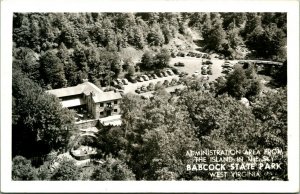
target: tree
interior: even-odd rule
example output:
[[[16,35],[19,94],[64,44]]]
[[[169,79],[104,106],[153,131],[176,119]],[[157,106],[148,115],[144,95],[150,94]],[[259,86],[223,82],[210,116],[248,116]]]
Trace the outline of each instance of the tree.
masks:
[[[256,57],[260,57],[268,59],[284,59],[286,56],[286,48],[285,50],[286,42],[286,34],[273,23],[272,23],[263,28],[261,25],[256,26],[252,32],[247,36],[247,40],[246,43],[250,50],[253,50]]]
[[[17,67],[12,67],[15,68],[21,68],[24,73],[26,73],[29,78],[37,81],[41,79],[39,71],[40,65],[38,61],[39,55],[32,50],[26,47],[21,47],[13,49],[13,66],[19,66]]]
[[[217,15],[216,16],[214,19],[208,19],[202,34],[205,44],[205,48],[208,49],[217,51],[221,51],[223,50],[223,46],[222,45],[226,43],[226,34],[223,28],[222,27],[222,22],[221,18]]]
[[[63,158],[61,162],[59,164],[58,168],[56,168],[52,175],[51,180],[67,180],[69,181],[74,180],[78,180],[80,176],[80,170],[73,161],[66,158]]]
[[[145,69],[151,70],[153,68],[154,62],[154,58],[155,54],[153,52],[149,51],[145,51],[142,57],[141,62],[141,66],[144,70]]]
[[[36,178],[36,171],[34,167],[32,167],[31,162],[31,161],[21,156],[15,156],[12,161],[12,180],[18,181],[31,180],[35,180]]]
[[[91,177],[92,180],[100,180],[104,181],[111,180],[135,180],[135,176],[132,172],[128,167],[128,166],[118,159],[110,158],[108,158],[103,165],[101,165],[97,166],[93,173]]]
[[[165,41],[164,36],[159,25],[156,23],[154,24],[153,24],[147,37],[148,44],[151,46],[162,46]]]
[[[62,107],[58,99],[54,96],[44,92],[40,86],[29,79],[16,69],[13,72],[12,95],[13,93],[13,123],[12,127],[13,147],[13,156],[18,155],[22,155],[27,157],[42,156],[52,150],[64,149],[67,144],[70,131],[74,130],[74,120],[73,113],[67,109]]]
[[[135,67],[131,65],[128,67],[128,74],[127,72],[128,77],[130,77],[134,75],[135,73]]]
[[[227,32],[227,37],[228,43],[231,48],[236,49],[237,47],[238,46],[242,44],[243,42],[242,38],[239,33],[239,29],[235,27],[233,23],[230,23],[229,26],[229,28]]]
[[[169,50],[164,48],[155,56],[154,62],[156,69],[161,69],[166,68],[169,64],[171,56]]]
[[[59,88],[63,87],[67,85],[67,81],[64,74],[64,68],[63,64],[60,59],[56,55],[53,51],[48,51],[42,55],[40,59],[40,72],[42,78],[43,78],[45,86],[50,85],[51,87],[52,88]]]
[[[261,144],[267,146],[271,148],[276,147],[286,148],[287,138],[287,92],[286,88],[281,88],[276,91],[270,91],[263,95],[259,97],[254,105],[253,109],[253,113],[258,119],[262,121],[263,124],[262,129],[262,135],[259,140]]]
[[[247,91],[246,90],[248,83],[246,75],[244,71],[241,67],[235,67],[234,71],[228,75],[227,81],[226,85],[228,94],[238,99],[239,99],[242,97],[244,97]]]
[[[280,66],[278,71],[275,74],[274,78],[276,82],[279,86],[283,86],[283,87],[287,85],[287,61],[285,61],[282,66]]]

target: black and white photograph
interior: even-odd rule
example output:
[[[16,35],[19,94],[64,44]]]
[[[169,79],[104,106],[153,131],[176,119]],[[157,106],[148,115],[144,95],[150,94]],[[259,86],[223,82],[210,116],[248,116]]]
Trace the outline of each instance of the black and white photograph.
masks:
[[[76,181],[81,184],[93,182],[130,182],[136,184],[141,182],[161,183],[171,181],[175,184],[182,182],[233,182],[269,181],[273,183],[288,183],[291,179],[289,160],[299,157],[288,154],[290,150],[298,149],[299,126],[289,125],[291,120],[288,114],[288,105],[297,108],[295,116],[298,114],[299,102],[288,101],[288,92],[292,89],[288,71],[294,68],[299,71],[299,55],[296,60],[289,57],[290,50],[299,48],[288,48],[288,11],[212,11],[187,11],[183,10],[169,11],[119,11],[93,11],[14,11],[9,15],[12,27],[10,36],[11,46],[6,48],[12,60],[0,65],[10,67],[10,92],[9,111],[1,114],[9,114],[10,120],[6,129],[10,135],[11,144],[5,145],[5,149],[10,149],[9,180],[12,184],[20,182],[24,184],[38,181],[43,183]],[[289,142],[295,140],[298,147],[291,148]],[[5,90],[1,82],[1,99]]]

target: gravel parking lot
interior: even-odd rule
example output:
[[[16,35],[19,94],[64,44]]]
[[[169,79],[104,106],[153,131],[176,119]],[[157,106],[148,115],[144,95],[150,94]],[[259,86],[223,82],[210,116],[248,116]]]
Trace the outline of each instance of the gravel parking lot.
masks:
[[[188,57],[181,57],[171,58],[170,65],[172,67],[174,67],[178,69],[179,71],[186,72],[191,76],[196,71],[200,72],[198,76],[201,76],[201,73],[202,61],[204,62],[208,60],[206,59],[192,57],[186,56]],[[178,80],[179,79],[178,75],[174,75],[172,76],[164,77],[160,77],[156,79],[152,79],[152,80],[134,83],[129,82],[128,85],[124,85],[124,94],[131,93],[138,94],[134,91],[138,88],[144,85],[146,87],[151,83],[155,84],[160,81],[162,83],[166,80],[170,81],[174,78]],[[221,60],[217,58],[212,58],[214,57],[213,55],[211,60],[209,60],[213,63],[212,66],[212,70],[213,74],[211,75],[207,75],[210,77],[208,81],[212,81],[221,76],[225,74],[222,73],[222,64],[224,64],[225,60]],[[175,67],[173,64],[178,62],[182,62],[186,65],[184,67]],[[237,60],[231,60],[229,61],[233,64],[237,63]],[[144,94],[146,93],[142,93],[140,94]]]
[[[181,57],[171,58],[170,65],[171,63],[171,66],[177,68],[180,71],[187,72],[189,75],[190,77],[196,71],[200,72],[199,73],[199,76],[201,76],[201,73],[202,61],[204,62],[208,60],[209,59],[205,59],[193,57],[187,57]],[[211,78],[208,80],[212,81],[221,76],[225,74],[222,73],[222,66],[220,65],[224,64],[225,60],[221,60],[217,58],[214,58],[214,54],[210,60],[213,64],[212,65],[212,75],[207,75]],[[183,67],[175,67],[174,64],[174,63],[178,63],[176,62],[182,62],[186,65]],[[229,60],[232,64],[236,64],[237,62],[237,60]]]
[[[135,93],[136,95],[135,90],[139,87],[140,87],[144,85],[147,86],[151,83],[155,84],[154,85],[159,81],[162,83],[166,80],[170,81],[169,82],[174,78],[178,80],[179,79],[178,75],[172,75],[174,76],[163,77],[146,81],[134,83],[129,82],[128,85],[124,85],[124,91],[125,95],[127,93]]]

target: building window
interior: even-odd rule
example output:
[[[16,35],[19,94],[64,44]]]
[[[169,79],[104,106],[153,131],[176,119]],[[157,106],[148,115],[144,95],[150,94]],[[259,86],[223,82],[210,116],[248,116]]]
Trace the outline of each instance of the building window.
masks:
[[[117,104],[118,103],[116,99],[114,102],[114,104]]]
[[[101,110],[100,115],[103,115],[105,113],[102,111]]]
[[[100,107],[103,107],[105,105],[102,103],[100,103]]]
[[[114,112],[117,112],[117,109],[114,109]]]

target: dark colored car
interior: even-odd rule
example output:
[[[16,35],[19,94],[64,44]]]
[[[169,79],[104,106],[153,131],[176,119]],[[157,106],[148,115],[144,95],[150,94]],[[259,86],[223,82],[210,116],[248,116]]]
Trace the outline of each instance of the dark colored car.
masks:
[[[182,62],[178,62],[174,64],[174,66],[183,67],[186,65]]]
[[[138,88],[134,91],[139,94],[141,93],[141,92],[140,88]]]
[[[155,74],[152,75],[153,79],[157,79],[159,77]]]
[[[214,64],[209,60],[208,60],[204,63],[208,65],[210,64]]]
[[[201,72],[202,75],[207,75],[207,70],[205,69],[204,68]]]
[[[114,86],[119,89],[124,90],[124,86],[121,84],[117,84],[119,85]]]

